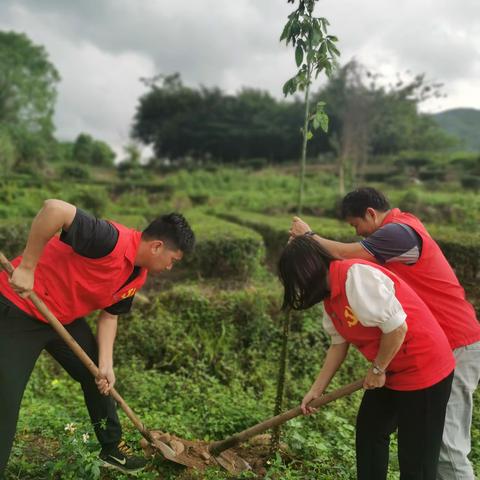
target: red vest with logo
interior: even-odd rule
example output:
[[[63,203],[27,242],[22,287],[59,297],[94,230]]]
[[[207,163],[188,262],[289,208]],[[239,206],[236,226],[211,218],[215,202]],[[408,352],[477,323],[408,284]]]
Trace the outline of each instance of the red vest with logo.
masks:
[[[330,277],[331,293],[330,298],[324,301],[325,309],[339,334],[348,342],[356,346],[361,353],[371,362],[376,358],[379,348],[382,332],[379,327],[366,327],[361,324],[348,302],[345,285],[349,268],[354,264],[365,264],[380,270],[394,282],[395,295],[407,315],[406,321],[408,328],[403,344],[388,366],[385,386],[390,389],[404,391],[417,390],[429,387],[444,379],[454,369],[455,361],[447,339],[435,318],[424,303],[406,283],[391,272],[377,265],[367,261],[356,259],[332,261],[330,265]]]
[[[409,284],[428,306],[443,329],[450,343],[452,349],[471,344],[480,340],[480,324],[477,319],[473,306],[466,300],[465,293],[454,272],[437,243],[433,240],[420,220],[411,214],[402,212],[396,208],[391,210],[383,221],[383,225],[390,223],[401,223],[409,226],[422,238],[422,249],[420,259],[413,265],[408,265],[398,262],[387,263],[385,267],[394,272]]]
[[[124,284],[133,272],[135,258],[141,238],[140,232],[112,222],[119,232],[117,243],[112,252],[104,257],[93,259],[79,255],[68,245],[55,236],[46,245],[35,270],[34,290],[63,325],[67,324],[95,310],[103,309],[133,295],[145,282],[147,275],[146,269],[141,269],[139,275],[131,282]],[[42,321],[46,321],[28,299],[23,299],[11,289],[6,273],[2,271],[0,275],[0,293],[26,313]],[[11,262],[16,268],[19,264],[22,257],[17,257]]]

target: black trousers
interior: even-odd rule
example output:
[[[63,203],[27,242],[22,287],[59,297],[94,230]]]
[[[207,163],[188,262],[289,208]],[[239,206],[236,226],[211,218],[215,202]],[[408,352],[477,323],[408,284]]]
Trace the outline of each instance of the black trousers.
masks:
[[[10,453],[15,433],[21,401],[28,381],[36,361],[42,350],[46,349],[74,379],[81,383],[86,405],[97,437],[103,448],[119,443],[122,434],[114,400],[109,396],[105,396],[100,393],[91,374],[54,330],[49,325],[29,316],[0,295],[0,478],[2,478]],[[96,340],[85,319],[81,318],[66,326],[67,330],[86,352],[94,362],[98,364],[98,349]]]
[[[453,376],[453,372],[443,380],[429,388],[412,391],[397,391],[385,388],[367,390],[364,394],[357,418],[356,434],[357,476],[358,480],[386,480],[388,467],[390,435],[398,428],[398,455],[401,480],[435,480],[444,424],[446,408],[450,393]]]

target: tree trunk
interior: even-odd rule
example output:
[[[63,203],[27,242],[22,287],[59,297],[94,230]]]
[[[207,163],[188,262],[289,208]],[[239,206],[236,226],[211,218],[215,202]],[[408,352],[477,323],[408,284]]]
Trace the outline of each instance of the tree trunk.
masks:
[[[291,313],[289,312],[284,315],[283,324],[282,343],[282,347],[279,362],[279,367],[277,381],[277,391],[274,412],[274,416],[279,415],[282,410],[283,399],[285,388],[286,369],[288,356],[288,341],[290,329]],[[279,425],[273,428],[272,433],[270,451],[272,456],[277,450],[279,445],[281,430]]]
[[[304,188],[305,174],[306,162],[307,146],[308,138],[308,126],[310,110],[309,100],[310,84],[308,79],[305,92],[305,114],[303,132],[303,139],[301,159],[300,166],[300,175],[299,194],[297,208],[297,213],[300,217],[303,208]],[[308,65],[308,71],[310,71],[310,65]]]

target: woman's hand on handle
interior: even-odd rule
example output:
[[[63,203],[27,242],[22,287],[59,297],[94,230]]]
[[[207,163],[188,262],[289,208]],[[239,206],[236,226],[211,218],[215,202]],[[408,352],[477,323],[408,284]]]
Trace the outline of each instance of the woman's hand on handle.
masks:
[[[316,408],[310,407],[308,405],[311,401],[316,399],[320,397],[321,396],[323,392],[320,391],[310,390],[304,397],[301,403],[301,407],[303,415],[309,415],[316,412],[317,410]]]
[[[373,373],[373,367],[370,367],[370,368],[367,373],[364,380],[363,387],[365,389],[372,389],[381,388],[385,385],[386,377],[385,373],[377,374]]]

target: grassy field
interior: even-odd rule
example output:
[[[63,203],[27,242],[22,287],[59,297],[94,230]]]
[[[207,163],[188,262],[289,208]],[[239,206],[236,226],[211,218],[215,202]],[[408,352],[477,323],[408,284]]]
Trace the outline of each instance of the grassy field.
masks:
[[[273,268],[286,239],[297,196],[297,179],[288,169],[252,171],[221,168],[214,171],[182,171],[131,184],[117,180],[108,170],[94,170],[90,183],[47,181],[37,184],[27,179],[12,179],[0,189],[0,247],[11,257],[22,250],[31,220],[46,198],[62,198],[96,214],[140,228],[159,213],[175,210],[185,213],[198,235],[198,251],[176,271],[148,284],[132,313],[120,319],[115,355],[118,389],[147,425],[189,439],[217,440],[243,429],[273,414],[283,318],[280,311],[281,289]],[[37,364],[23,400],[15,443],[6,480],[75,479],[119,479],[128,477],[99,468],[98,450],[79,387],[44,353]],[[360,397],[359,393],[323,408],[313,418],[297,418],[283,428],[281,449],[270,458],[256,446],[249,446],[261,462],[256,471],[269,480],[355,479],[354,423]],[[392,203],[419,215],[446,249],[478,309],[478,257],[480,202],[478,194],[449,186],[430,193],[421,184],[398,190],[387,184],[374,184],[385,191]],[[313,381],[328,347],[328,339],[321,327],[321,313],[317,308],[294,316],[290,335],[284,409],[296,406]],[[305,218],[314,229],[331,238],[355,240],[352,229],[336,219],[339,198],[335,177],[327,170],[311,169],[307,176]],[[135,478],[147,480],[179,478],[217,480],[231,478],[219,468],[196,474],[157,459]],[[367,367],[363,359],[353,350],[332,384],[333,389],[361,377]],[[477,391],[472,436],[472,460],[480,476],[480,395]],[[122,414],[126,440],[137,450],[140,437]],[[396,457],[396,441],[392,441],[389,480],[399,479]],[[240,478],[256,478],[250,473]]]

